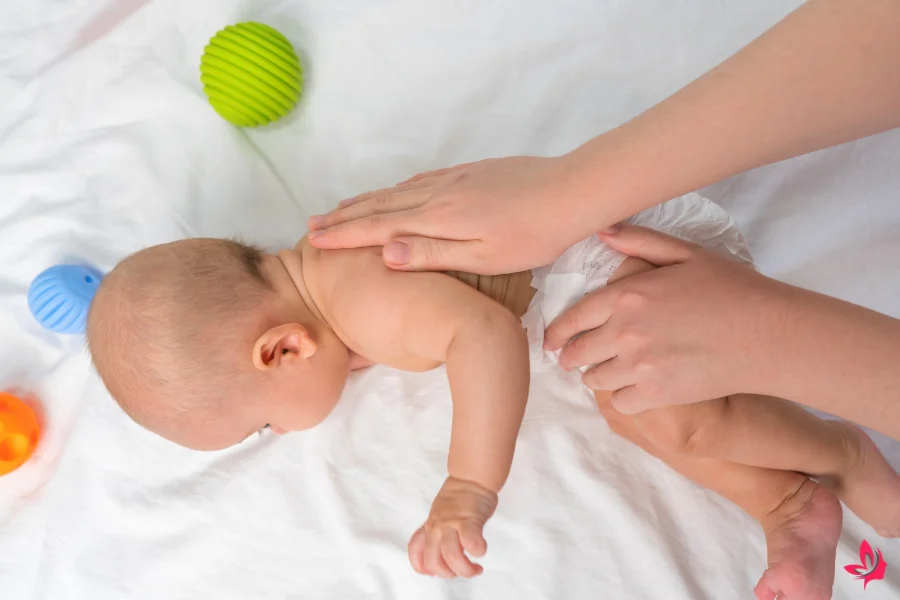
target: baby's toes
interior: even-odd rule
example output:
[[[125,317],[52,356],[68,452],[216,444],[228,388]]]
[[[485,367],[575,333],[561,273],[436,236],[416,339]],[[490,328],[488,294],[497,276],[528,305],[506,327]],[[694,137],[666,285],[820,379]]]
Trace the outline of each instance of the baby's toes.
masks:
[[[754,589],[754,593],[756,600],[775,600],[779,591],[771,587],[772,582],[770,580],[769,571],[766,571]]]
[[[771,567],[765,572],[754,590],[758,600],[773,600],[777,598],[794,598],[806,600],[831,600],[832,596],[831,587],[824,583],[815,580],[806,570],[795,565],[778,565]]]

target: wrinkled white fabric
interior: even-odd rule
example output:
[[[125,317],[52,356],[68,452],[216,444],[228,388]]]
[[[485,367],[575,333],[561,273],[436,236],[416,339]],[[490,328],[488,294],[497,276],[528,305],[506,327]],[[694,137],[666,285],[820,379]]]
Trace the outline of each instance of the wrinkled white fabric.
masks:
[[[391,184],[425,170],[492,156],[561,154],[636,115],[739,49],[801,1],[592,0],[8,0],[0,6],[0,387],[21,386],[38,394],[48,415],[39,452],[24,468],[0,479],[0,598],[14,600],[408,600],[729,600],[748,597],[766,562],[760,528],[734,505],[698,487],[610,432],[576,374],[536,369],[511,475],[486,531],[489,548],[483,577],[451,582],[417,576],[407,564],[406,546],[445,476],[451,404],[445,371],[406,373],[376,367],[353,377],[336,411],[318,428],[294,435],[253,437],[226,452],[195,453],[174,446],[136,426],[115,406],[91,368],[82,340],[43,332],[28,314],[25,293],[32,277],[57,261],[85,260],[105,269],[140,247],[188,236],[237,236],[269,248],[285,247],[304,234],[306,218],[356,193]],[[900,316],[898,131],[749,173],[705,193],[737,217],[762,272]],[[304,97],[297,112],[275,127],[239,131],[214,114],[201,93],[198,60],[210,36],[225,24],[253,19],[278,27],[296,45],[308,70]],[[897,599],[900,549],[848,514],[836,564],[835,599]],[[883,551],[889,579],[863,586],[841,567],[858,561],[863,538]]]

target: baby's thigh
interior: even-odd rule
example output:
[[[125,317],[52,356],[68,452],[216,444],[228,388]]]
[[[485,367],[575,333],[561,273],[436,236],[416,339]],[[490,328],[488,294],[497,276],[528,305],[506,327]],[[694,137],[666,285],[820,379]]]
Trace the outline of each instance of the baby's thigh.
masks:
[[[730,403],[727,397],[695,403],[649,410],[631,417],[636,428],[650,443],[662,450],[674,453],[701,456],[709,456],[715,454],[715,450],[720,444],[725,431],[726,415]]]
[[[595,391],[594,394],[598,409],[612,431],[619,436],[639,446],[652,454],[654,449],[653,445],[647,440],[642,435],[633,422],[632,417],[623,414],[615,410],[612,406],[610,400],[613,393],[606,391]]]
[[[598,408],[614,432],[634,442],[636,436],[646,443],[664,452],[682,454],[709,455],[719,442],[730,401],[726,398],[704,401],[688,405],[674,406],[650,410],[634,415],[625,415],[615,410],[610,403],[611,393],[600,391],[594,393]]]

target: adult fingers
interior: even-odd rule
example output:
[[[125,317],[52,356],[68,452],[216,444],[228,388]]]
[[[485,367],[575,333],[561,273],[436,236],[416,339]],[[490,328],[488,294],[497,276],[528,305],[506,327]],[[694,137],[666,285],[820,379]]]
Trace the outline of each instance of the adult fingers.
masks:
[[[612,395],[610,402],[614,409],[623,414],[630,415],[634,415],[652,408],[660,408],[660,406],[654,404],[643,394],[639,390],[635,385],[629,385],[616,390]]]
[[[623,360],[617,357],[601,363],[586,371],[582,377],[582,381],[589,389],[597,391],[616,391],[634,384],[634,379]]]
[[[589,365],[595,365],[611,359],[617,354],[617,350],[613,346],[613,334],[608,324],[587,332],[571,340],[563,349],[559,357],[559,363],[565,369],[569,370]]]
[[[606,244],[626,255],[641,258],[657,266],[667,266],[688,260],[699,247],[696,245],[645,227],[627,225],[611,228],[598,233],[598,237]]]
[[[423,180],[423,179],[436,178],[468,166],[473,163],[466,163],[462,164],[419,173],[399,183],[398,185],[413,183]]]
[[[453,572],[447,564],[442,555],[441,550],[440,532],[436,530],[432,530],[427,536],[424,554],[424,573],[438,576],[444,578],[453,578]]]
[[[393,269],[412,271],[457,270],[479,274],[479,259],[480,241],[458,241],[415,236],[402,236],[392,240],[384,246],[382,253],[386,265]]]
[[[408,554],[410,563],[413,569],[418,573],[425,574],[424,567],[424,551],[426,539],[426,533],[424,527],[420,527],[413,535],[408,545]]]
[[[323,230],[310,231],[308,239],[312,246],[323,249],[354,248],[372,246],[382,246],[404,230],[404,226],[410,216],[405,212],[377,214],[345,223],[338,224]]]
[[[544,349],[550,351],[554,351],[563,347],[576,334],[596,328],[606,323],[611,315],[614,303],[620,289],[614,286],[599,289],[586,296],[551,323],[545,332]]]
[[[476,575],[480,572],[473,563],[471,563],[464,553],[458,536],[456,530],[448,527],[442,531],[441,544],[441,553],[446,563],[456,576],[465,577],[471,577]]]
[[[439,178],[431,176],[418,179],[401,182],[391,187],[372,190],[338,202],[337,208],[331,211],[344,208],[379,197],[420,188],[429,187],[435,183]]]
[[[364,200],[335,209],[324,215],[317,215],[310,218],[308,223],[310,230],[324,230],[333,226],[373,215],[402,211],[421,206],[430,196],[426,193],[419,192],[420,188],[408,188],[403,190],[388,190],[374,193]]]

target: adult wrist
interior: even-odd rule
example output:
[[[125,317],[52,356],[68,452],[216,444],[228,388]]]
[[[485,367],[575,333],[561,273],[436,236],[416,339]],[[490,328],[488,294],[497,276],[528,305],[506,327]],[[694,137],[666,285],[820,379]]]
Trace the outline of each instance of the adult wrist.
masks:
[[[614,143],[611,132],[597,137],[564,155],[559,157],[559,190],[555,201],[559,203],[559,209],[570,217],[572,226],[584,237],[639,212],[643,207],[633,207],[630,199],[623,191],[627,182],[626,166],[621,162],[611,147]]]
[[[752,312],[755,347],[751,348],[745,375],[747,382],[744,387],[760,394],[796,400],[798,382],[802,382],[803,361],[809,359],[807,345],[807,318],[815,309],[815,295],[807,291],[760,275],[764,280],[758,299],[758,308]]]
[[[647,154],[645,135],[626,124],[597,136],[564,156],[564,177],[568,209],[579,225],[589,231],[597,231],[632,216],[649,207],[678,195],[668,191],[673,185],[666,168],[659,168]]]
[[[733,339],[723,341],[722,350],[730,347],[739,350],[731,354],[733,361],[729,378],[732,382],[732,392],[737,393],[749,393],[783,397],[786,379],[790,377],[790,369],[784,368],[791,363],[788,357],[791,353],[785,342],[794,335],[792,331],[796,324],[793,314],[795,309],[788,286],[757,273],[748,287],[741,291],[741,306],[732,308],[733,321],[730,330]]]

